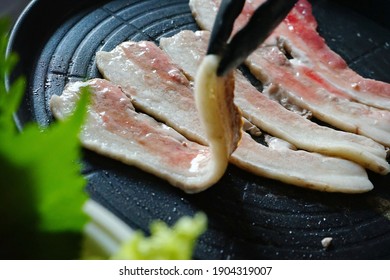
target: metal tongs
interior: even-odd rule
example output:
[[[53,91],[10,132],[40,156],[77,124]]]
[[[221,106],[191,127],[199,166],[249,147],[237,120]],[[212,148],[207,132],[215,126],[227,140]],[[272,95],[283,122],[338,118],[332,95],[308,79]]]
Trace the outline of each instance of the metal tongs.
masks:
[[[218,13],[215,20],[208,47],[207,54],[212,54],[219,55],[221,59],[217,72],[217,76],[222,76],[237,67],[261,44],[280,23],[284,19],[298,0],[268,0],[257,8],[247,24],[230,39],[234,23],[236,19],[242,11],[246,0],[222,0]]]

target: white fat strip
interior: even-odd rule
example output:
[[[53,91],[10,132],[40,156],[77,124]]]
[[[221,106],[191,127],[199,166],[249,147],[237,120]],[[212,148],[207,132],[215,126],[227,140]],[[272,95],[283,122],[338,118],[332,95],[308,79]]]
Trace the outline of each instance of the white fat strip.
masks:
[[[386,152],[384,146],[377,143],[371,139],[363,136],[337,130],[323,126],[321,126],[286,109],[277,103],[269,99],[260,92],[238,71],[236,72],[235,95],[235,102],[242,112],[244,116],[263,131],[291,143],[298,148],[306,150],[344,158],[354,161],[369,169],[382,174],[388,174],[390,167],[386,159]],[[205,31],[183,31],[169,38],[161,38],[160,43],[161,47],[171,58],[177,65],[183,69],[188,77],[193,79],[199,64],[206,51],[209,36],[209,32]],[[271,86],[274,93],[280,89],[276,86]],[[269,87],[265,90],[268,91]]]
[[[207,139],[196,111],[195,101],[190,83],[183,82],[179,76],[174,85],[172,80],[168,81],[156,67],[152,74],[147,66],[143,66],[145,61],[139,61],[142,57],[136,56],[137,53],[143,53],[144,43],[126,42],[109,52],[97,52],[97,64],[103,76],[119,86],[136,101],[134,105],[140,110],[146,110],[148,114],[164,121],[190,139],[194,140],[193,134],[204,143],[207,143]],[[278,151],[270,149],[254,141],[247,133],[243,133],[240,144],[230,157],[230,162],[257,175],[264,176],[295,185],[322,191],[356,193],[363,192],[373,189],[372,184],[369,180],[365,171],[362,167],[350,161],[302,151]],[[148,44],[148,55],[156,56],[159,62],[153,65],[161,69],[169,69],[175,65],[168,58],[158,47]],[[138,88],[139,81],[146,78],[154,83],[147,86],[143,84]],[[153,92],[153,99],[157,103],[149,102],[150,98],[141,91]],[[158,102],[158,100],[165,103],[162,111]],[[168,93],[171,102],[165,102]],[[306,172],[312,168],[314,172]],[[146,62],[150,58],[145,57]]]

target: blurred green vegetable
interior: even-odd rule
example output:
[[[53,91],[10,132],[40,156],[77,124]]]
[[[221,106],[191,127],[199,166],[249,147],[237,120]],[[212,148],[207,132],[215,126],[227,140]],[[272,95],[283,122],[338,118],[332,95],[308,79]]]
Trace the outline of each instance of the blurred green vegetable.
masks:
[[[207,217],[202,213],[197,213],[193,218],[185,216],[178,220],[176,224],[171,228],[161,221],[155,221],[150,225],[151,237],[145,237],[143,233],[138,231],[128,242],[124,243],[118,252],[111,259],[146,260],[187,260],[192,258],[194,247],[199,236],[206,230],[207,224]]]
[[[16,132],[16,127],[13,121],[13,116],[21,101],[24,92],[25,86],[25,77],[20,77],[11,85],[9,90],[10,94],[5,94],[7,93],[6,84],[5,80],[16,64],[18,60],[18,56],[16,54],[12,53],[6,56],[6,50],[8,42],[8,38],[9,20],[6,18],[0,18],[0,132],[2,136],[9,136]]]
[[[70,118],[63,122],[58,122],[45,129],[34,123],[25,125],[22,132],[18,132],[13,119],[14,113],[18,110],[25,88],[25,79],[21,77],[14,81],[7,90],[6,85],[6,76],[10,73],[17,62],[17,56],[13,54],[6,56],[6,50],[8,39],[8,25],[7,20],[1,18],[0,23],[0,188],[0,212],[1,220],[0,239],[2,244],[0,253],[2,257],[33,258],[37,256],[48,258],[52,255],[49,245],[56,235],[61,236],[62,242],[66,245],[65,234],[70,233],[72,241],[80,234],[81,230],[87,219],[81,210],[83,204],[87,197],[84,191],[86,181],[81,174],[79,133],[85,116],[88,99],[87,93],[83,94],[75,112]],[[55,251],[56,256],[60,253]]]
[[[79,259],[82,245],[82,230],[88,219],[81,209],[88,197],[84,190],[86,180],[81,173],[81,150],[79,135],[86,113],[89,94],[89,90],[84,88],[76,109],[72,116],[64,121],[54,123],[45,129],[34,123],[25,125],[23,131],[19,132],[14,121],[14,115],[18,109],[24,93],[26,81],[24,77],[19,77],[6,89],[6,78],[12,71],[18,60],[17,54],[6,55],[9,24],[3,17],[0,21],[0,218],[0,259]],[[198,213],[194,218],[183,217],[171,228],[161,221],[154,222],[151,226],[151,237],[145,237],[141,232],[137,232],[134,238],[124,243],[118,253],[113,256],[114,259],[190,259],[197,239],[206,229],[206,216]]]

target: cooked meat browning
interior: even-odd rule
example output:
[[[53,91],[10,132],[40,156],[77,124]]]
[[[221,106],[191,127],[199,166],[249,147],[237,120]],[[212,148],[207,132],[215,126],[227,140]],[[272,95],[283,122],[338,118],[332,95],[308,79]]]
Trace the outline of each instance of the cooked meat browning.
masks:
[[[288,110],[279,104],[269,99],[260,92],[238,71],[236,72],[235,101],[242,111],[243,115],[262,130],[273,135],[286,140],[293,144],[298,148],[344,158],[354,161],[369,169],[382,174],[388,174],[390,167],[386,160],[386,152],[383,146],[366,137],[333,129],[319,125]],[[172,59],[175,63],[183,69],[187,76],[192,80],[194,79],[197,69],[205,54],[209,37],[208,31],[183,31],[170,38],[161,38],[160,43],[161,47]]]
[[[134,101],[134,106],[139,110],[143,110],[152,116],[165,122],[170,126],[179,131],[189,139],[199,141],[204,144],[208,143],[206,134],[202,126],[197,112],[191,84],[180,71],[164,52],[151,42],[125,42],[110,52],[97,52],[97,65],[103,76],[121,87]],[[248,134],[243,132],[240,144],[231,156],[230,161],[238,166],[255,174],[275,179],[295,185],[323,191],[357,193],[371,190],[373,186],[369,180],[365,171],[361,166],[350,161],[302,151],[294,151],[286,149],[277,150],[266,147],[253,140]],[[173,72],[176,78],[172,79],[172,74],[166,75]],[[167,98],[172,102],[167,102]]]

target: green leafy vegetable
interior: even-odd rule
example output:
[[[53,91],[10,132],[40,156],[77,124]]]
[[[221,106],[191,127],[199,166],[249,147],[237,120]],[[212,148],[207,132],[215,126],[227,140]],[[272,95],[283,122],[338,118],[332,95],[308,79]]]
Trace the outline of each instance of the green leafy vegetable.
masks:
[[[154,221],[150,226],[151,233],[151,237],[145,237],[142,232],[136,232],[134,236],[120,248],[119,252],[112,257],[112,259],[147,260],[180,260],[191,259],[197,239],[206,229],[207,223],[207,217],[202,213],[197,213],[193,218],[185,216],[179,219],[175,225],[171,228],[161,221]]]
[[[17,57],[14,53],[6,56],[6,48],[8,40],[8,25],[6,20],[2,19],[0,23],[0,148],[0,214],[2,218],[0,234],[12,239],[22,233],[29,236],[37,237],[37,233],[70,232],[80,232],[86,221],[86,217],[81,209],[87,197],[84,191],[86,181],[81,174],[79,133],[85,116],[88,99],[87,88],[85,91],[73,115],[68,119],[62,122],[57,122],[45,130],[36,124],[27,124],[21,133],[17,131],[13,117],[19,106],[25,89],[25,79],[21,76],[6,89],[6,76],[11,72],[17,61]],[[15,240],[15,243],[22,244],[26,240]]]
[[[9,90],[10,94],[6,94],[7,92],[5,79],[10,73],[16,64],[18,60],[18,56],[16,54],[12,53],[6,56],[6,50],[8,42],[8,32],[9,20],[6,18],[0,18],[0,89],[0,134],[10,136],[10,134],[16,132],[16,128],[13,122],[13,115],[19,106],[22,96],[24,92],[25,84],[25,80],[23,76],[19,78],[11,85]]]
[[[14,114],[18,109],[24,93],[26,81],[22,76],[6,87],[6,77],[10,74],[18,59],[16,54],[5,55],[8,41],[8,21],[0,18],[0,218],[0,258],[23,259],[58,259],[79,258],[82,238],[82,229],[88,219],[81,209],[87,198],[84,188],[87,180],[81,175],[79,134],[85,117],[89,94],[88,88],[84,88],[76,109],[72,116],[63,121],[54,123],[47,128],[41,128],[36,123],[27,124],[20,133],[14,122]],[[198,236],[204,232],[206,227],[206,215],[198,214],[193,218],[183,217],[171,228],[159,220],[151,224],[151,237],[146,237],[140,232],[136,233],[135,237],[123,245],[120,250],[113,258],[118,259],[190,259]]]
[[[37,212],[39,219],[39,230],[46,231],[62,231],[66,230],[79,231],[87,220],[81,213],[81,208],[87,197],[83,190],[86,183],[85,178],[81,175],[81,167],[78,161],[80,157],[80,147],[78,135],[84,118],[88,94],[83,94],[77,107],[73,115],[68,119],[62,122],[58,122],[43,131],[35,124],[31,124],[26,126],[21,134],[17,135],[12,141],[8,142],[8,149],[11,153],[4,151],[3,155],[7,158],[9,162],[19,170],[23,170],[29,180],[25,181],[23,177],[19,176],[6,179],[16,181],[15,184],[32,188],[34,192],[34,198]]]

